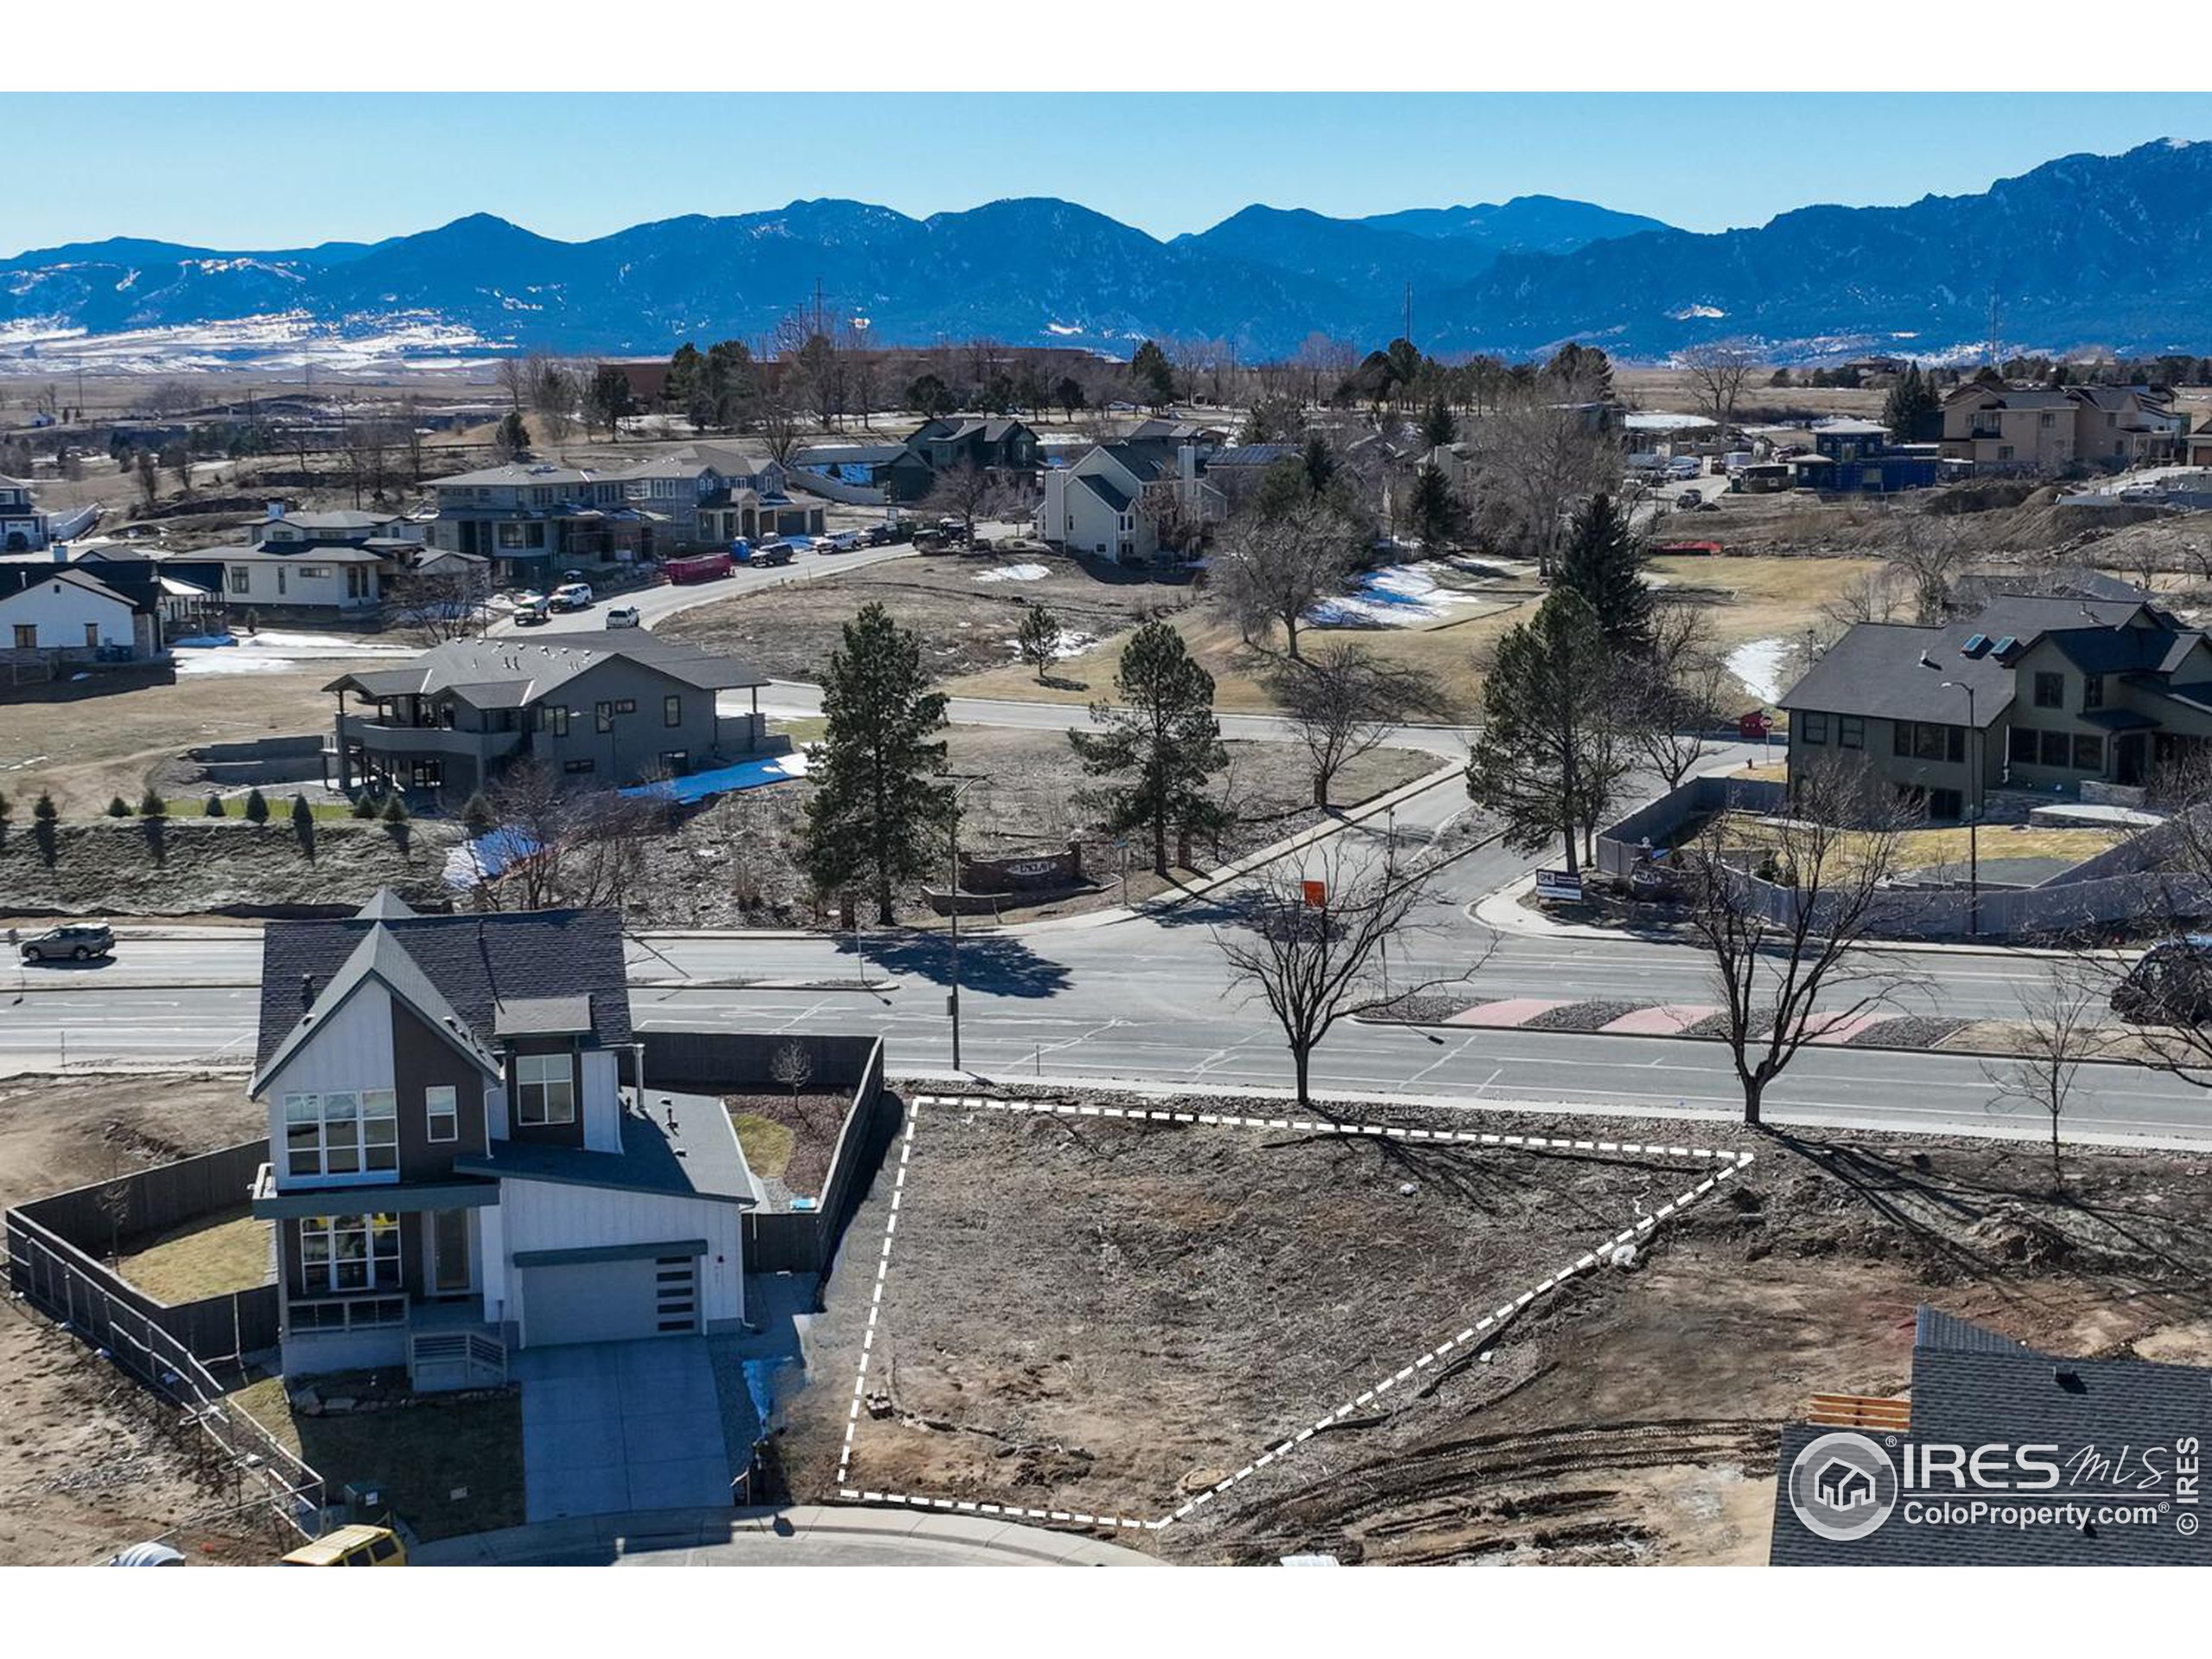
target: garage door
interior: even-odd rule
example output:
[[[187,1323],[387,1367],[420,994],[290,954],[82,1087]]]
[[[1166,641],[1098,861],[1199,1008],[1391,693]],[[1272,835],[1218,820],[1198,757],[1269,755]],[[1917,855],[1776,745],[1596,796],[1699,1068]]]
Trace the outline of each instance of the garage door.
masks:
[[[691,1334],[699,1329],[696,1257],[683,1255],[531,1268],[524,1270],[524,1343],[532,1346],[635,1339],[657,1336]]]

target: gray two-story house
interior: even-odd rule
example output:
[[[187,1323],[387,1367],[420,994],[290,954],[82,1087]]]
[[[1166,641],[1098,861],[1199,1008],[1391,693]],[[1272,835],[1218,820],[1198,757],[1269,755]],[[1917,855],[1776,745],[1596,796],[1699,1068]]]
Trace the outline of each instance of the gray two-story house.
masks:
[[[354,670],[327,684],[338,700],[333,741],[325,749],[325,780],[349,792],[356,785],[464,798],[507,766],[527,760],[577,782],[620,786],[651,775],[682,775],[715,760],[733,760],[764,752],[766,732],[756,695],[767,678],[741,661],[635,632],[623,637],[573,634],[536,640],[518,637],[448,641],[399,666]],[[749,712],[725,716],[717,712],[718,694],[734,690],[753,693]]]
[[[744,1319],[741,1213],[760,1198],[728,1115],[715,1101],[627,1099],[619,1083],[619,1056],[633,1045],[620,914],[609,910],[419,916],[386,890],[348,919],[271,923],[264,931],[258,1048],[250,1096],[267,1107],[270,1155],[251,1192],[251,1212],[275,1224],[283,1369],[288,1376],[404,1364],[418,1389],[500,1381],[516,1348],[729,1332]]]
[[[1931,819],[1958,821],[1992,790],[2006,787],[2077,797],[2085,782],[2142,787],[2156,772],[2212,739],[2212,641],[2147,601],[2010,596],[1994,599],[1970,620],[1935,626],[1867,623],[1854,625],[1780,701],[1790,716],[1789,779],[1830,756],[1864,760],[1875,774],[1924,805]]]

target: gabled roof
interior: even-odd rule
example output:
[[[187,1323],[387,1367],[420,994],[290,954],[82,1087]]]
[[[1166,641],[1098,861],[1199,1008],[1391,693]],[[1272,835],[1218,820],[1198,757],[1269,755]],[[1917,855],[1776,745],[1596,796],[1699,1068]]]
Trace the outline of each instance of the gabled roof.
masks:
[[[1282,461],[1298,458],[1301,452],[1297,447],[1286,444],[1255,444],[1233,447],[1217,450],[1206,460],[1205,467],[1210,472],[1217,468],[1265,467]]]
[[[1076,475],[1075,481],[1084,486],[1117,513],[1128,511],[1132,498],[1100,475],[1094,474],[1084,474]]]
[[[257,1087],[269,1077],[302,1022],[302,987],[310,989],[309,1013],[325,1007],[339,978],[375,976],[427,1014],[424,1021],[442,1033],[447,1014],[456,1019],[464,1040],[487,1054],[496,1037],[499,1004],[541,999],[588,996],[590,1039],[604,1049],[632,1039],[620,914],[604,910],[399,916],[381,896],[371,904],[381,912],[333,920],[270,923],[264,931]]]
[[[149,612],[156,607],[160,589],[150,567],[104,566],[97,573],[77,563],[61,564],[42,558],[0,563],[0,601],[49,582],[71,586],[97,599],[120,603],[137,612]]]
[[[594,481],[606,475],[583,469],[540,462],[514,462],[427,480],[429,486],[434,489],[458,486],[577,485]]]
[[[448,695],[476,708],[524,708],[606,662],[625,659],[697,690],[742,689],[767,683],[766,677],[738,659],[711,653],[696,647],[645,637],[614,640],[585,634],[542,641],[508,638],[448,641],[398,666],[351,671],[323,687],[326,691],[350,690],[371,697]]]
[[[501,1076],[500,1062],[484,1040],[465,1023],[441,990],[379,918],[365,917],[370,925],[352,951],[325,982],[306,969],[298,982],[313,998],[260,1062],[249,1088],[249,1096],[257,1097],[292,1059],[358,991],[372,981],[382,983],[390,995],[414,1011],[420,1021],[490,1077]],[[268,986],[264,983],[263,1037],[269,1036]],[[264,944],[264,976],[269,955]]]

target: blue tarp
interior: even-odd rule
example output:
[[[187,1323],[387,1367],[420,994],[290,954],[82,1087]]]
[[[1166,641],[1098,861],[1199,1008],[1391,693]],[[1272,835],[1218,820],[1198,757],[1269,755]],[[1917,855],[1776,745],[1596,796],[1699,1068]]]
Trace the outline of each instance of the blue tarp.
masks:
[[[631,798],[653,798],[690,805],[726,793],[765,786],[804,775],[806,766],[804,754],[796,753],[749,761],[697,772],[665,781],[628,787],[619,792]]]

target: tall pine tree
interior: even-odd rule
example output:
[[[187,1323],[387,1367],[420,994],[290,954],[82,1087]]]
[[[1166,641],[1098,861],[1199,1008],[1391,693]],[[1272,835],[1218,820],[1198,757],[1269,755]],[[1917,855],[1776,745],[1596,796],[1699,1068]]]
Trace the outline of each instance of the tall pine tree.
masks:
[[[1146,340],[1136,347],[1130,362],[1130,372],[1141,397],[1148,405],[1160,407],[1173,402],[1175,388],[1173,367],[1161,347],[1154,340]]]
[[[1465,772],[1469,797],[1503,820],[1507,843],[1523,852],[1539,851],[1556,836],[1563,842],[1566,869],[1578,870],[1576,831],[1596,823],[1626,767],[1627,752],[1611,718],[1614,659],[1594,612],[1578,592],[1562,588],[1548,596],[1530,620],[1510,630],[1501,640],[1484,690],[1484,721]]]
[[[817,891],[826,893],[862,884],[873,890],[880,925],[893,922],[893,887],[924,874],[940,851],[938,838],[950,810],[948,791],[936,780],[944,769],[945,745],[928,739],[945,723],[946,696],[928,690],[918,634],[896,626],[883,604],[871,603],[842,628],[842,648],[832,654],[823,688],[825,735],[811,758],[809,772],[817,786],[802,832],[801,861]]]
[[[1921,374],[1916,364],[1911,364],[1891,386],[1885,398],[1881,418],[1894,443],[1915,442],[1917,430],[1924,417],[1940,409],[1942,404],[1931,383]]]
[[[1068,736],[1087,773],[1110,780],[1103,791],[1107,831],[1147,830],[1152,839],[1154,870],[1164,876],[1169,872],[1168,837],[1171,828],[1181,833],[1216,827],[1226,815],[1205,792],[1207,777],[1227,763],[1213,709],[1214,681],[1187,653],[1180,633],[1163,621],[1140,627],[1123,652],[1116,684],[1118,703],[1097,702],[1090,710],[1097,732],[1070,731]]]
[[[1555,589],[1572,589],[1587,603],[1606,641],[1619,655],[1634,656],[1647,653],[1652,645],[1653,596],[1641,573],[1642,550],[1628,516],[1609,495],[1601,492],[1577,513],[1554,582]]]
[[[1408,514],[1427,551],[1434,551],[1458,536],[1465,521],[1465,512],[1441,468],[1433,461],[1426,461],[1418,468],[1408,502]]]

